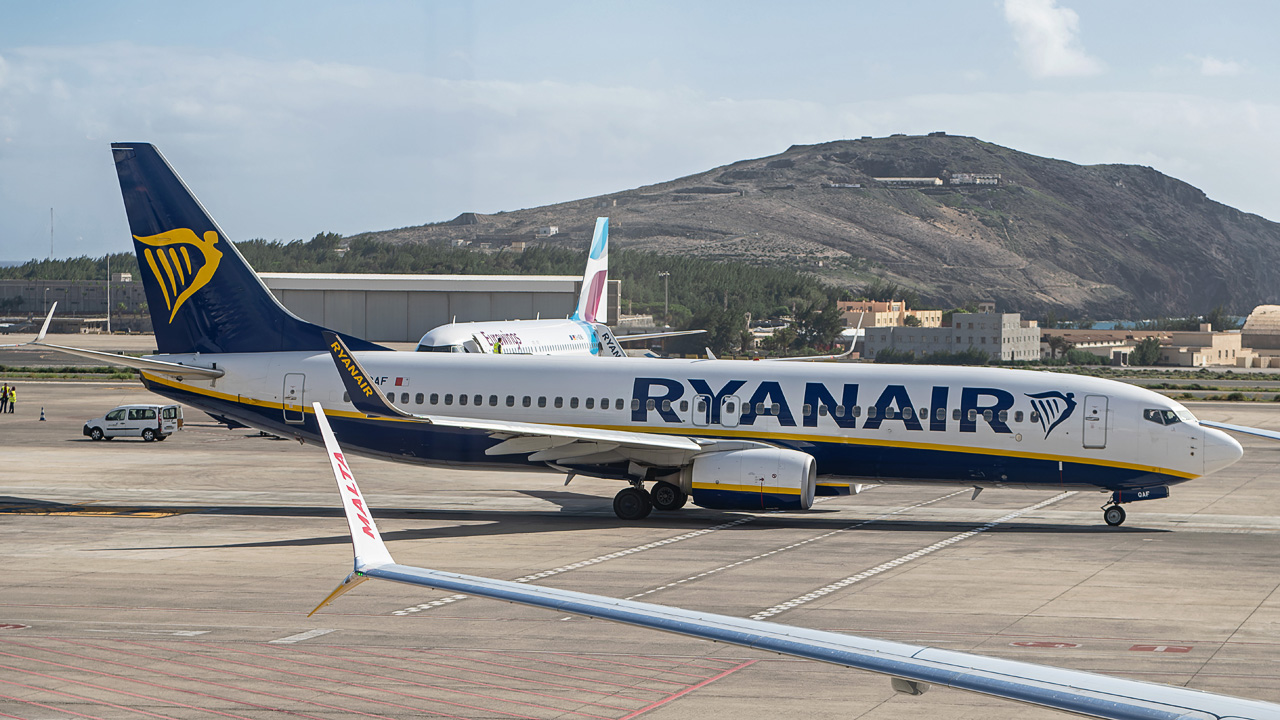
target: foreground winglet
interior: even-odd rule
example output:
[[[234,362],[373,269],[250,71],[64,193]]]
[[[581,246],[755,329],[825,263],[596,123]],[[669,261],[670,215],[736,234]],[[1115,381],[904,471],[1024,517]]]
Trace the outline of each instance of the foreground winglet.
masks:
[[[411,415],[390,404],[381,394],[357,360],[352,355],[345,342],[337,334],[330,331],[324,331],[323,334],[330,353],[352,404],[361,412],[373,416],[411,417]]]
[[[368,567],[394,563],[383,542],[350,468],[330,426],[320,403],[316,402],[313,406],[318,424],[324,441],[339,492],[343,499],[343,506],[353,543],[355,560],[355,569],[358,573]]]

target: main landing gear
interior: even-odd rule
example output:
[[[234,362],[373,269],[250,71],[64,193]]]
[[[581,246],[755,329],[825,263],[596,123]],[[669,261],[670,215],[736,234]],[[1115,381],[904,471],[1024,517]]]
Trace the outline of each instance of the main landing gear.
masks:
[[[676,485],[662,481],[657,482],[649,492],[645,491],[642,481],[633,481],[632,486],[623,489],[614,497],[613,508],[617,518],[630,521],[640,520],[648,516],[653,509],[664,511],[674,511],[683,507],[688,499],[688,495]]]

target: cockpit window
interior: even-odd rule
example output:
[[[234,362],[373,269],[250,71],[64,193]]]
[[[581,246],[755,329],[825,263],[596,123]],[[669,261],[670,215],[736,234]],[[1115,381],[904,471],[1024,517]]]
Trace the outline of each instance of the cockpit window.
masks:
[[[1166,409],[1144,409],[1144,419],[1162,425],[1172,425],[1183,421],[1178,412]]]
[[[460,345],[443,345],[437,346],[421,344],[417,348],[416,352],[441,352],[445,353],[456,352],[465,352],[465,349]]]

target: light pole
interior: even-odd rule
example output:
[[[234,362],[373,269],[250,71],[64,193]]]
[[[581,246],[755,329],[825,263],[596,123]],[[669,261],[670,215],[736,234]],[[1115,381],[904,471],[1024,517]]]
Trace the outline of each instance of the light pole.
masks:
[[[667,271],[659,271],[658,276],[664,278],[664,327],[670,328],[669,305],[669,277],[670,273]]]
[[[44,306],[43,308],[44,312],[43,314],[47,315],[48,311],[48,305],[47,294],[50,288],[46,287],[44,290]]]

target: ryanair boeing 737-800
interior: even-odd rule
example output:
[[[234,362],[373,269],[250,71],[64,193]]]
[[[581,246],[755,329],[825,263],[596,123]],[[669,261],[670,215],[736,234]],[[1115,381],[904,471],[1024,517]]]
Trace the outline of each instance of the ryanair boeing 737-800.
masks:
[[[619,358],[604,362],[591,358],[395,352],[359,338],[334,334],[287,312],[275,299],[157,150],[146,143],[116,143],[112,147],[160,353],[140,359],[68,349],[137,368],[148,390],[266,432],[318,443],[321,435],[310,402],[322,401],[339,437],[353,452],[412,463],[548,469],[567,475],[614,479],[626,484],[613,501],[618,517],[637,521],[654,509],[673,511],[689,500],[707,509],[808,510],[816,494],[842,494],[861,483],[921,483],[993,488],[1085,489],[1107,493],[1104,520],[1116,526],[1125,520],[1124,503],[1167,497],[1172,487],[1229,466],[1243,455],[1240,444],[1163,395],[1119,382],[1063,374],[991,368]]]

